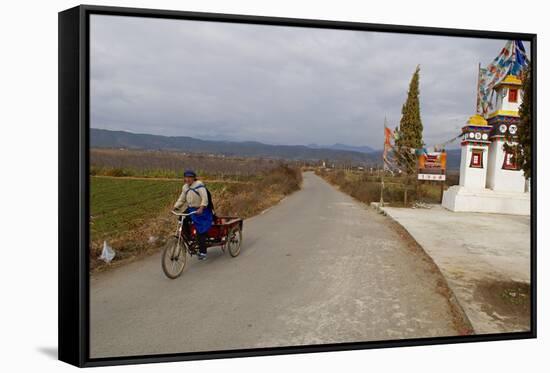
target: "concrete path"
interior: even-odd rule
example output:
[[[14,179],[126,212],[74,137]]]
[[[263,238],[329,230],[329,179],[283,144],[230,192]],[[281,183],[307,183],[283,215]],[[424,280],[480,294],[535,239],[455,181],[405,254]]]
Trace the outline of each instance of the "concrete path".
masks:
[[[91,357],[98,357],[214,350],[427,337],[457,335],[456,325],[448,299],[441,289],[441,275],[424,255],[412,250],[391,227],[391,220],[373,211],[337,190],[312,173],[305,173],[303,188],[263,214],[245,221],[243,247],[239,257],[231,258],[216,248],[211,249],[207,262],[190,261],[189,266],[179,279],[169,280],[162,274],[159,254],[95,276],[91,279],[90,333]]]
[[[475,332],[479,334],[525,331],[530,330],[529,301],[528,295],[530,280],[530,217],[525,216],[479,213],[451,212],[435,204],[431,209],[417,209],[384,207],[383,210],[406,229],[433,259],[447,279],[448,283],[471,322]]]

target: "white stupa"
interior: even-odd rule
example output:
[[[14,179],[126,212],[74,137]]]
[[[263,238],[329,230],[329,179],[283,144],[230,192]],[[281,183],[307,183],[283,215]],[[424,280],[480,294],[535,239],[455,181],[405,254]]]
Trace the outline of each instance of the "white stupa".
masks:
[[[452,186],[444,192],[442,204],[445,208],[454,211],[462,211],[530,215],[530,193],[526,191],[526,180],[523,173],[514,162],[512,154],[506,151],[504,147],[504,143],[514,144],[519,124],[519,107],[521,103],[521,80],[513,75],[507,75],[502,81],[495,86],[495,111],[487,116],[487,121],[482,115],[473,115],[462,129],[460,178],[459,185]]]

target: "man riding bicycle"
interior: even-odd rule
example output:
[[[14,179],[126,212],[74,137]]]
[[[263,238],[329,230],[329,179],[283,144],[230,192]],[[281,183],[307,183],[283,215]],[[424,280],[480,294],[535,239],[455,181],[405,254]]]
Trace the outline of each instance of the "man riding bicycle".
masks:
[[[184,183],[181,194],[174,205],[174,211],[178,212],[193,213],[190,217],[196,229],[199,246],[199,252],[198,256],[199,260],[204,260],[207,256],[206,240],[208,231],[212,225],[213,219],[212,202],[206,187],[202,181],[198,180],[195,172],[187,169],[184,173]]]

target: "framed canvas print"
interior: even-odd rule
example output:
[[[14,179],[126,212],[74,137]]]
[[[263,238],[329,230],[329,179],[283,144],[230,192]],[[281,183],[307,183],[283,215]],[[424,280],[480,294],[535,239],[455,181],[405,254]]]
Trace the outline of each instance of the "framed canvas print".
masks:
[[[80,6],[59,13],[59,359],[81,367],[106,365],[531,338],[536,337],[536,34],[434,28],[94,6]]]

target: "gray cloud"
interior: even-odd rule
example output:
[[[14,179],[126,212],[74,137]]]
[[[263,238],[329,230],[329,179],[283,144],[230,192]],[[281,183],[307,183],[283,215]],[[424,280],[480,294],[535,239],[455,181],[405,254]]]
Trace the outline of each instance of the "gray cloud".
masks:
[[[478,61],[485,65],[496,56],[504,44],[503,40],[479,39],[252,25],[93,15],[91,21],[91,127],[167,135],[183,135],[209,139],[252,140],[277,144],[340,143],[381,147],[384,115],[394,127],[399,121],[401,107],[406,97],[410,77],[417,64],[421,65],[421,106],[425,142],[430,145],[454,136],[475,107],[475,92]]]

